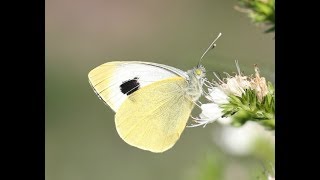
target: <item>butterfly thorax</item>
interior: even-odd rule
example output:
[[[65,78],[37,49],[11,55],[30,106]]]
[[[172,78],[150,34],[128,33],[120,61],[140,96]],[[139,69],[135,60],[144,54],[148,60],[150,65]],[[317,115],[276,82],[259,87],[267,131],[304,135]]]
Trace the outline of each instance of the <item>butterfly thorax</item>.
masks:
[[[203,92],[202,86],[203,86],[205,78],[205,69],[203,66],[199,65],[198,66],[192,69],[187,71],[188,79],[188,87],[186,90],[187,95],[190,97],[193,102],[196,102],[201,96]]]

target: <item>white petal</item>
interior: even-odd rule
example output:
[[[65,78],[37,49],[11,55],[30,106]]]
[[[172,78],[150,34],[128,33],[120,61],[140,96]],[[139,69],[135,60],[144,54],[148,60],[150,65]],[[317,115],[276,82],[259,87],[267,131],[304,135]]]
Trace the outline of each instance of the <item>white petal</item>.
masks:
[[[215,87],[211,89],[209,89],[210,94],[209,92],[212,101],[217,104],[227,104],[228,102],[228,96],[220,89],[216,87]]]
[[[241,86],[240,88],[240,86],[235,78],[231,78],[227,80],[227,84],[230,92],[231,94],[241,97],[242,93],[244,92],[242,88]]]
[[[207,119],[215,120],[221,117],[222,115],[222,111],[218,104],[213,103],[209,103],[207,104],[203,104],[201,105],[202,113],[200,114],[200,118]]]
[[[270,132],[266,130],[260,125],[254,122],[249,121],[241,127],[224,126],[222,127],[220,132],[214,132],[214,139],[225,151],[235,155],[244,156],[250,154],[252,151],[255,143],[257,139],[264,139],[272,143],[274,143],[274,136]]]

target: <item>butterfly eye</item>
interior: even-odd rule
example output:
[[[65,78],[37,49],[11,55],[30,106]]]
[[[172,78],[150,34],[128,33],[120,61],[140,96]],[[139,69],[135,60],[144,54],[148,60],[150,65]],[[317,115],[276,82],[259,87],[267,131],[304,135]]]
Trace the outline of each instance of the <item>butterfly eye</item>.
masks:
[[[195,71],[196,75],[200,75],[199,76],[203,73],[202,72],[200,69],[196,69]]]

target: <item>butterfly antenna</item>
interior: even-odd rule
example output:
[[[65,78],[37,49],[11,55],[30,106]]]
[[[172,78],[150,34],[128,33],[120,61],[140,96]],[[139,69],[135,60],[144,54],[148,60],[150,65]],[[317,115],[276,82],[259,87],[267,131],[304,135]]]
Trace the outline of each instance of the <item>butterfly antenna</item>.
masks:
[[[219,33],[218,35],[206,50],[202,55],[198,63],[198,67],[200,65],[201,61],[203,58],[207,53],[207,52],[217,46],[216,45],[215,43],[222,34],[223,33]]]

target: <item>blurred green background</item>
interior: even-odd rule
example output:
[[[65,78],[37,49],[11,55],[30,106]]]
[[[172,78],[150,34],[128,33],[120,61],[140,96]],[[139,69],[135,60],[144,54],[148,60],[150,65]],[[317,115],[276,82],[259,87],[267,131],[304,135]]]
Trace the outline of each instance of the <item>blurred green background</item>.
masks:
[[[129,146],[118,136],[114,124],[114,112],[98,99],[89,85],[87,75],[90,70],[103,63],[113,60],[133,60],[148,61],[170,65],[186,71],[195,66],[200,56],[220,31],[222,36],[217,43],[217,47],[204,58],[203,62],[208,72],[208,78],[213,79],[212,72],[236,72],[234,60],[238,59],[242,71],[247,74],[253,74],[253,64],[258,64],[262,75],[274,83],[274,33],[265,34],[266,27],[258,27],[252,24],[246,14],[235,11],[234,6],[238,4],[236,0],[201,0],[195,1],[183,0],[151,0],[147,1],[115,0],[46,0],[46,144],[46,180],[118,180],[127,179],[148,180],[152,179],[195,180],[207,180],[212,179],[230,180],[265,179],[264,167],[269,168],[270,163],[274,163],[274,136],[259,127],[252,125],[237,129],[215,123],[207,125],[206,128],[186,128],[180,139],[173,148],[161,154],[155,154]],[[192,113],[195,117],[200,111],[196,108]]]

